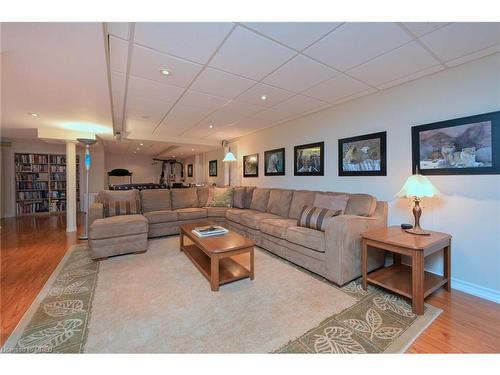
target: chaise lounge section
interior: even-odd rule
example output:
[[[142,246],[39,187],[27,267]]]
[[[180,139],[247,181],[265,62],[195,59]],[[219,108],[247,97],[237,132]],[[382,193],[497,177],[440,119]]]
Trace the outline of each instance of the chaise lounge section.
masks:
[[[102,191],[90,209],[89,224],[89,242],[92,256],[107,254],[112,255],[123,254],[125,250],[117,248],[126,242],[115,238],[107,241],[119,245],[111,246],[98,239],[92,238],[102,226],[110,225],[110,233],[117,222],[123,221],[127,237],[138,231],[144,231],[144,223],[148,224],[145,232],[149,238],[178,234],[180,225],[203,220],[208,220],[227,227],[254,240],[257,245],[287,260],[322,276],[338,285],[343,285],[361,275],[361,232],[387,226],[387,203],[367,194],[355,194],[298,190],[239,187],[234,189],[231,207],[212,207],[209,201],[209,187],[185,189],[160,189],[122,192],[112,191]],[[318,198],[324,199],[326,197],[337,197],[348,200],[344,214],[326,219],[325,231],[313,229],[298,225],[298,219],[304,206],[313,206]],[[103,202],[110,199],[118,200],[124,198],[140,200],[143,215],[130,215],[104,218]],[[381,251],[369,256],[368,271],[384,266],[384,255]],[[143,217],[145,221],[130,220],[130,216]],[[128,196],[117,196],[118,193],[128,193]]]

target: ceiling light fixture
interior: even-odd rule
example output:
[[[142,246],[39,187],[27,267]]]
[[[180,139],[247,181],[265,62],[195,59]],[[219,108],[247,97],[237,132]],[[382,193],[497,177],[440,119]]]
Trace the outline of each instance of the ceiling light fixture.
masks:
[[[265,95],[263,95],[259,98],[264,101],[267,100],[268,97]]]
[[[193,149],[192,147],[191,151],[195,151],[194,147]]]
[[[141,143],[140,142],[140,146],[143,146],[145,144]]]
[[[162,69],[161,68],[160,73],[165,76],[170,76],[171,74],[172,73],[168,70],[166,69]]]
[[[209,125],[209,127],[211,130],[214,126],[213,125]]]
[[[28,116],[29,115],[36,118],[40,116],[36,113],[34,113],[28,112]]]

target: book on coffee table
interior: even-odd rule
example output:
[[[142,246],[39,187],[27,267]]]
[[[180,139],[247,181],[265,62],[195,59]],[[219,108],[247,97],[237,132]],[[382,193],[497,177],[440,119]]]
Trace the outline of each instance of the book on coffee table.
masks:
[[[211,236],[222,235],[228,233],[227,229],[220,226],[214,226],[216,225],[212,226],[208,226],[196,227],[192,230],[192,233],[199,237],[207,237]]]

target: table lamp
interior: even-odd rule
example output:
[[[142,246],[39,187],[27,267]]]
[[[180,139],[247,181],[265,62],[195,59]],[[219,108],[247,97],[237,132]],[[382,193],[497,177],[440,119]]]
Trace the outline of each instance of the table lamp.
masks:
[[[223,162],[231,164],[233,162],[237,161],[237,160],[234,155],[231,151],[228,151],[225,155],[224,159],[222,160]],[[229,187],[231,184],[231,167],[229,166],[228,172],[229,182]],[[226,147],[227,145],[227,141],[223,141],[223,147]]]
[[[420,205],[420,202],[423,197],[432,197],[439,194],[438,190],[435,188],[427,177],[419,174],[417,167],[416,173],[408,178],[400,191],[394,196],[401,197],[413,198],[414,203],[413,212],[415,224],[412,229],[405,229],[406,232],[418,235],[430,235],[430,232],[423,230],[420,226],[420,219],[422,212]]]

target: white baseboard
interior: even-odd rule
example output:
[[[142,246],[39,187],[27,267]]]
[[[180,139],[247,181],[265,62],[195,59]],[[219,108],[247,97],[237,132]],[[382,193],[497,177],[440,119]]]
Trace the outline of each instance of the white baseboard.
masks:
[[[492,301],[496,303],[500,303],[500,291],[499,291],[481,286],[468,282],[457,279],[452,277],[451,282],[452,289],[455,289],[487,300]]]

